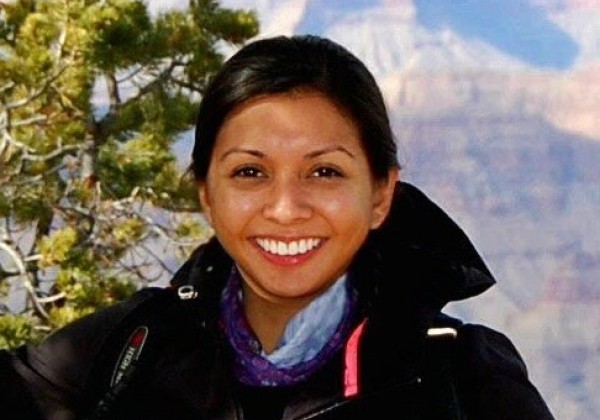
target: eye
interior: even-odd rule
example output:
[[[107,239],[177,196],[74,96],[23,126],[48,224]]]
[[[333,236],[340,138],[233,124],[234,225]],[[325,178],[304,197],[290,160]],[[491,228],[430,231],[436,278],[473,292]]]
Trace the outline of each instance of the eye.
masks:
[[[328,178],[343,177],[343,176],[342,172],[337,169],[333,168],[334,167],[322,166],[324,167],[319,167],[315,169],[312,173],[313,178],[314,177],[323,178]]]
[[[233,177],[242,178],[259,178],[266,177],[264,173],[260,168],[253,166],[244,166],[235,169],[232,175]]]

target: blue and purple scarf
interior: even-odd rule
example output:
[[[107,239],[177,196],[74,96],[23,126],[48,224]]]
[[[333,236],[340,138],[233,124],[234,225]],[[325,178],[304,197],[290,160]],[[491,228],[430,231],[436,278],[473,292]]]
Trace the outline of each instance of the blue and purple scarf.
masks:
[[[234,351],[233,372],[236,378],[243,384],[254,386],[289,386],[302,382],[328,362],[335,353],[343,346],[354,323],[355,312],[357,297],[345,275],[341,277],[326,291],[290,320],[279,345],[271,354],[266,354],[249,324],[243,311],[242,280],[238,270],[234,267],[221,297],[220,312],[223,329]]]

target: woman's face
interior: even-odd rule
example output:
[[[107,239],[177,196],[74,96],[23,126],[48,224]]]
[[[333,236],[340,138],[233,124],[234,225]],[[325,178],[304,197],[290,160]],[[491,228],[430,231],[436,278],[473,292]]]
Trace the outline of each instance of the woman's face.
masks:
[[[360,144],[359,131],[351,119],[323,95],[315,92],[304,93],[272,95],[253,100],[238,107],[226,118],[217,136],[206,181],[200,184],[199,194],[203,209],[220,242],[237,264],[245,283],[244,291],[260,301],[302,307],[327,288],[345,272],[370,229],[380,226],[388,211],[398,171],[390,171],[389,180],[376,182],[372,178],[366,155]]]

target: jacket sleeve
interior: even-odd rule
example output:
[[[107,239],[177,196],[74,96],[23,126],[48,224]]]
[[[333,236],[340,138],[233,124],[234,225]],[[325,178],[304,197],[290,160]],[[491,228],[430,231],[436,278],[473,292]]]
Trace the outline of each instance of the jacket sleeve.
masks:
[[[507,419],[532,420],[550,420],[554,419],[547,405],[539,392],[529,379],[526,366],[518,351],[510,340],[504,334],[489,328],[478,325],[467,324],[460,328],[457,367],[460,371],[458,382],[459,390],[471,418],[494,420]]]
[[[49,419],[64,420],[77,418],[77,413],[83,404],[85,389],[90,386],[90,374],[99,355],[107,349],[102,345],[121,322],[137,307],[152,295],[147,291],[140,291],[128,300],[80,319],[55,332],[44,340],[39,346],[25,345],[13,351],[0,350],[0,403],[3,419],[7,420],[26,419]]]

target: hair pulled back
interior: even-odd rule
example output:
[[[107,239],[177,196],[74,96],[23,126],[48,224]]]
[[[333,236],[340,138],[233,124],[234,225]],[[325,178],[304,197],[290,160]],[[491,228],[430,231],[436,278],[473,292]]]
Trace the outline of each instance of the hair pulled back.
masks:
[[[396,145],[382,94],[373,76],[362,62],[345,48],[328,39],[310,35],[288,37],[282,36],[258,40],[248,44],[227,60],[208,85],[201,102],[197,118],[191,168],[196,181],[205,181],[218,133],[228,114],[238,106],[254,98],[267,95],[299,92],[313,90],[325,95],[350,116],[359,129],[363,149],[366,153],[372,175],[376,179],[386,179],[390,169],[399,168]]]

